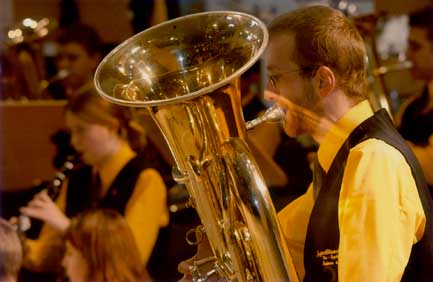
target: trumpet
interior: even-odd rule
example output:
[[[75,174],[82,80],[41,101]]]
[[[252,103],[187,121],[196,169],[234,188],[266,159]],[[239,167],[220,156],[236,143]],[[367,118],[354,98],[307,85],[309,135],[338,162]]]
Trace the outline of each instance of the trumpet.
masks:
[[[69,71],[65,69],[60,69],[51,79],[47,80],[42,80],[40,83],[41,90],[44,91],[53,83],[55,83],[62,80],[66,78],[70,75],[70,73]]]

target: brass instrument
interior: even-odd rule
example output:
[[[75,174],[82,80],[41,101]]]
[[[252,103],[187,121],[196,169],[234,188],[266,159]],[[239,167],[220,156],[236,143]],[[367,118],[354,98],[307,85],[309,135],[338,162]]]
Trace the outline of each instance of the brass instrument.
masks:
[[[173,173],[175,180],[186,185],[191,203],[197,210],[215,256],[198,262],[192,270],[194,281],[203,281],[215,276],[221,281],[298,281],[263,177],[246,143],[246,130],[240,102],[240,76],[257,61],[264,50],[268,40],[268,33],[264,24],[255,17],[240,12],[208,12],[184,16],[150,28],[125,41],[104,58],[95,73],[95,84],[99,93],[111,102],[127,106],[146,108],[164,135],[176,163]],[[199,266],[212,263],[212,270],[206,271]]]
[[[392,103],[388,87],[386,83],[385,76],[386,75],[393,72],[403,71],[411,68],[413,64],[409,61],[401,61],[391,64],[384,64],[379,55],[377,48],[377,28],[379,20],[386,16],[382,14],[370,14],[360,15],[352,18],[356,26],[364,40],[367,53],[367,76],[369,87],[369,100],[373,110],[377,111],[382,108],[386,109],[393,120],[394,114],[392,107],[391,108]]]
[[[0,87],[4,92],[0,94],[2,99],[20,99],[24,98],[31,99],[46,99],[48,95],[44,92],[50,81],[45,80],[47,76],[46,69],[46,62],[44,52],[44,47],[51,34],[57,27],[57,22],[51,19],[45,18],[38,21],[30,18],[26,18],[12,25],[7,32],[7,39],[1,47],[0,58],[0,68],[2,68],[2,76],[0,79]]]

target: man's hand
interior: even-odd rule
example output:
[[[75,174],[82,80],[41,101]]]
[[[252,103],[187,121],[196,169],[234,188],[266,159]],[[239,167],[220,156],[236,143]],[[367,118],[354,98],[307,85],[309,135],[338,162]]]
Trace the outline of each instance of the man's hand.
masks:
[[[178,282],[192,282],[192,271],[194,268],[194,262],[198,263],[198,271],[203,275],[207,273],[212,273],[213,271],[214,260],[212,258],[214,257],[207,237],[203,236],[203,239],[198,243],[197,252],[194,256],[178,264],[178,271],[184,275],[182,279]],[[219,280],[217,275],[211,275],[207,281],[212,282],[220,281]]]

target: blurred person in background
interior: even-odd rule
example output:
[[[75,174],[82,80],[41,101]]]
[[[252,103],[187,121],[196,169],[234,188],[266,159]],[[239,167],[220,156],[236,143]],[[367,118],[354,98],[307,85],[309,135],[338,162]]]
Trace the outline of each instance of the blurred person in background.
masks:
[[[50,97],[54,99],[69,99],[73,96],[88,92],[96,92],[93,82],[94,73],[102,57],[103,42],[94,27],[78,22],[65,26],[59,30],[56,39],[58,50],[55,62],[57,73],[53,78],[51,78],[46,90]],[[56,154],[53,160],[53,164],[55,168],[60,168],[68,157],[76,153],[70,142],[70,136],[68,132],[64,130],[60,130],[51,135],[51,141],[56,147]]]
[[[16,228],[6,220],[0,217],[0,281],[5,282],[17,282],[18,273],[21,267],[23,253],[20,239],[17,232]]]
[[[56,61],[57,74],[52,80],[60,83],[51,83],[48,90],[53,99],[68,99],[74,95],[78,95],[93,89],[93,75],[102,57],[102,41],[95,29],[88,25],[80,23],[76,23],[61,29],[57,38],[58,50]]]
[[[423,91],[416,95],[411,96],[401,107],[396,117],[396,121],[399,131],[408,142],[421,164],[426,180],[430,187],[430,192],[433,193],[433,89],[433,9],[431,5],[424,8],[413,12],[409,16],[409,41],[407,52],[406,50],[407,59],[411,61],[413,65],[410,71],[414,79],[423,81],[425,85]]]
[[[63,258],[62,263],[70,282],[120,282],[146,282],[151,280],[142,265],[136,242],[130,227],[123,217],[119,213],[114,210],[104,209],[96,209],[81,213],[73,218],[65,233],[64,237],[66,241],[66,250]]]
[[[134,121],[128,108],[121,107],[108,102],[98,95],[91,92],[72,96],[66,108],[66,123],[71,133],[71,142],[84,164],[75,168],[63,184],[58,197],[55,202],[51,199],[45,191],[38,193],[28,205],[20,209],[21,213],[30,217],[40,219],[45,223],[37,240],[26,240],[27,251],[24,262],[26,268],[38,273],[54,272],[54,277],[59,268],[59,263],[63,253],[62,235],[70,224],[70,218],[83,211],[93,208],[111,208],[123,215],[131,228],[139,249],[141,263],[144,267],[149,262],[161,228],[167,225],[169,220],[166,202],[166,187],[159,171],[163,171],[163,166],[150,143],[144,146],[143,133]]]

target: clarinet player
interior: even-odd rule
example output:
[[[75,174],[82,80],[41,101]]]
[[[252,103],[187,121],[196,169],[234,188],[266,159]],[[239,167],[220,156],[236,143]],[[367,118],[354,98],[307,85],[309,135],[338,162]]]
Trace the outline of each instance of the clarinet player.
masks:
[[[107,102],[93,92],[87,92],[72,97],[66,107],[66,123],[71,133],[71,142],[85,164],[72,171],[61,189],[59,196],[55,203],[44,191],[38,194],[24,207],[20,208],[21,213],[30,217],[40,219],[45,223],[37,240],[27,240],[24,267],[33,272],[27,281],[54,281],[60,270],[60,264],[63,253],[62,235],[70,224],[70,218],[85,210],[102,208],[113,209],[122,214],[129,225],[137,243],[142,265],[146,266],[150,260],[152,250],[157,240],[160,228],[168,225],[168,212],[166,206],[166,188],[159,171],[160,165],[152,154],[156,151],[142,146],[142,133],[132,119],[131,111]],[[40,276],[34,276],[36,272]]]

